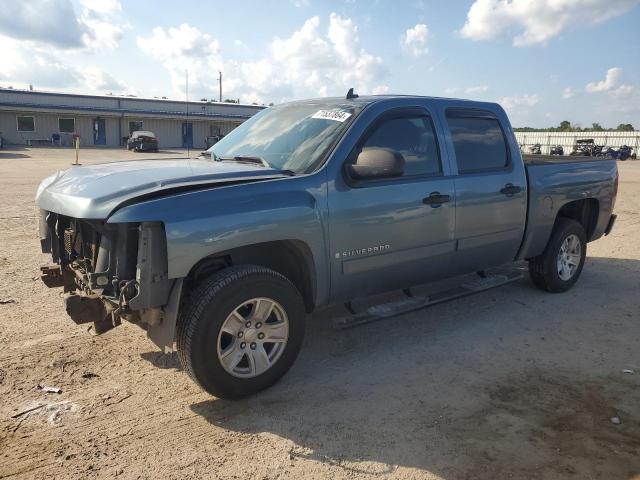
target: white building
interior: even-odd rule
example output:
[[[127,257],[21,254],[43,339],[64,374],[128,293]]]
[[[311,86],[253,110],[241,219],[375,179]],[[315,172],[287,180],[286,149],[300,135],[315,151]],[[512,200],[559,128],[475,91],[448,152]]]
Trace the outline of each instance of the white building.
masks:
[[[570,154],[577,140],[584,139],[593,139],[595,145],[603,145],[610,147],[618,148],[624,145],[632,147],[634,152],[638,152],[640,145],[640,131],[627,132],[613,131],[607,131],[593,132],[515,132],[516,139],[521,148],[524,153],[529,153],[531,147],[540,143],[542,154],[549,154],[551,146],[562,145],[565,154]]]
[[[39,92],[0,88],[0,134],[4,139],[5,144],[32,145],[71,145],[74,133],[79,135],[82,147],[115,147],[122,146],[131,132],[137,130],[150,130],[156,134],[161,148],[189,147],[204,148],[208,136],[224,135],[262,109],[262,106],[211,102],[191,102],[131,97],[83,95]]]

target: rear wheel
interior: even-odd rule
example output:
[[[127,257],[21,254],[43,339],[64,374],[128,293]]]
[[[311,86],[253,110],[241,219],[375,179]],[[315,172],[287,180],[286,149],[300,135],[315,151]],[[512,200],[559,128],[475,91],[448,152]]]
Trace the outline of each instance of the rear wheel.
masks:
[[[557,222],[547,246],[541,255],[529,260],[529,268],[530,276],[534,284],[540,288],[553,293],[563,292],[568,290],[575,284],[581,273],[585,261],[587,244],[585,231],[581,224],[572,219],[562,218]]]
[[[210,277],[189,296],[190,301],[179,321],[177,341],[178,356],[184,369],[204,390],[218,397],[232,399],[252,394],[272,385],[284,375],[293,363],[300,349],[304,333],[305,313],[303,301],[298,291],[285,277],[274,271],[263,267],[247,265],[228,268]]]

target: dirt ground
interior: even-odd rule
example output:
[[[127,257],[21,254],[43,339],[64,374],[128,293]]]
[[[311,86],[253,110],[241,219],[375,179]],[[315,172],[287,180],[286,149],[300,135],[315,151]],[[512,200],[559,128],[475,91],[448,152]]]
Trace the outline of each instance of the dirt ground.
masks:
[[[160,355],[139,328],[128,324],[95,338],[67,319],[58,289],[47,289],[39,280],[39,267],[49,263],[47,256],[39,253],[33,197],[38,182],[50,173],[68,166],[74,155],[67,149],[0,150],[0,468],[0,478],[111,478],[221,479],[332,478],[438,479],[567,478],[629,479],[640,473],[640,161],[620,162],[621,182],[616,211],[620,217],[611,236],[589,245],[588,259],[581,280],[569,293],[554,295],[535,290],[527,279],[471,297],[345,331],[333,329],[329,312],[316,313],[310,320],[302,353],[288,375],[277,386],[246,400],[232,402],[215,399],[202,392],[181,370],[175,355]],[[119,150],[83,150],[81,162],[148,156]],[[36,385],[61,387],[62,394],[44,393]],[[181,151],[159,155],[186,155]]]

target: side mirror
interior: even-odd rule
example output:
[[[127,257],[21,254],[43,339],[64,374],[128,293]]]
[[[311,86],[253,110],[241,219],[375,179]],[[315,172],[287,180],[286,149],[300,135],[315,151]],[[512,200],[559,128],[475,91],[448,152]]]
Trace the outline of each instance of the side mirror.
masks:
[[[347,164],[346,167],[349,177],[356,180],[361,180],[378,179],[399,177],[403,175],[405,161],[403,157],[400,153],[388,149],[378,148],[365,148],[359,154],[355,164]]]

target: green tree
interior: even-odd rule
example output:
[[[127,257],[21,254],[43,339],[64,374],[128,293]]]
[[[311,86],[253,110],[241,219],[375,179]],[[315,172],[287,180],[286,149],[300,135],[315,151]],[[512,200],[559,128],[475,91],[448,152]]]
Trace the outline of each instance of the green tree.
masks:
[[[623,131],[630,132],[635,130],[632,124],[619,124],[616,128],[617,131]]]
[[[572,128],[570,121],[566,121],[566,120],[561,122],[559,127],[560,131],[570,131]]]
[[[596,123],[592,123],[592,126],[591,131],[602,131],[606,130],[600,125],[602,124]]]

